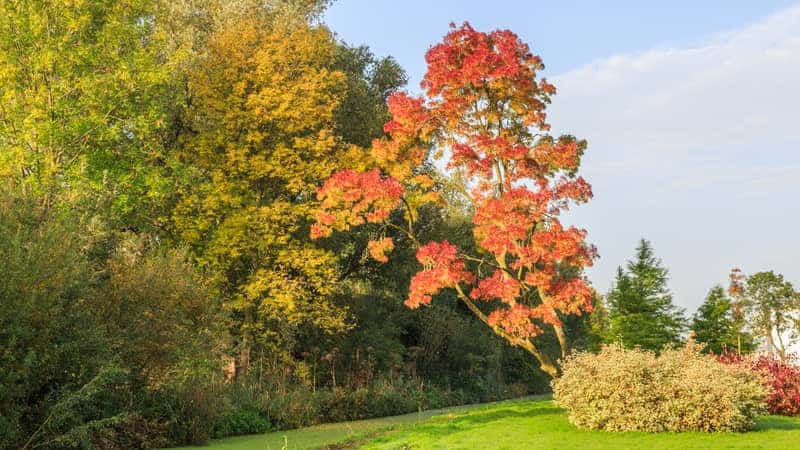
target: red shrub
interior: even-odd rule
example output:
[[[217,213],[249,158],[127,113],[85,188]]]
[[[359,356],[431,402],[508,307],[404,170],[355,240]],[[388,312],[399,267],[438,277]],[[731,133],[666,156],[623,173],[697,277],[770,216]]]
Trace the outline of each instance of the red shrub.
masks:
[[[738,355],[734,353],[726,353],[718,357],[720,361],[729,364],[747,364],[754,370],[763,374],[770,391],[768,399],[768,411],[773,414],[793,416],[800,414],[800,366],[797,365],[795,356],[790,354],[785,361],[781,361],[776,355],[765,354],[746,356]]]

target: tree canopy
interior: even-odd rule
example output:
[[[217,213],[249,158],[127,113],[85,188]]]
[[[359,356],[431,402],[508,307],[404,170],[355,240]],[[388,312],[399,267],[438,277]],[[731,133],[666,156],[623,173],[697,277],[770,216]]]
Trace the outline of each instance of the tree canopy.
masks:
[[[534,340],[549,327],[558,338],[562,357],[569,349],[561,317],[591,311],[593,294],[582,274],[582,268],[591,264],[596,250],[585,242],[586,231],[562,225],[557,215],[572,203],[582,203],[591,198],[591,186],[576,174],[587,143],[570,136],[551,137],[544,110],[556,88],[536,74],[545,66],[513,32],[503,29],[484,34],[466,24],[454,29],[426,53],[428,68],[422,83],[424,95],[418,98],[401,93],[390,96],[387,103],[393,119],[384,126],[391,138],[373,141],[367,171],[357,167],[334,173],[317,193],[322,205],[311,232],[313,237],[323,237],[367,223],[384,224],[384,228],[398,228],[418,246],[417,257],[423,268],[412,278],[406,303],[411,309],[430,304],[433,296],[444,289],[454,289],[461,302],[498,335],[535,356],[543,370],[555,377],[559,371],[553,358],[539,349]],[[475,253],[446,241],[419,242],[414,224],[422,204],[449,200],[439,195],[435,180],[420,169],[427,160],[443,156],[448,149],[447,166],[463,178],[461,197],[474,209],[473,230]],[[370,241],[370,253],[376,261],[386,262],[396,243],[389,235]],[[388,219],[399,209],[406,221],[399,226]]]
[[[782,360],[786,360],[787,348],[798,338],[800,319],[800,296],[794,289],[791,283],[785,280],[783,276],[772,271],[756,273],[747,277],[743,292],[745,300],[745,308],[749,324],[759,338],[764,339],[768,352],[777,352]]]

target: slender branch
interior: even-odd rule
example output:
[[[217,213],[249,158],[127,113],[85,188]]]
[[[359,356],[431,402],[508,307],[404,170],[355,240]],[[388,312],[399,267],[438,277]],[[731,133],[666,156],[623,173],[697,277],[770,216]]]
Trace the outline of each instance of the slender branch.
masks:
[[[411,207],[405,198],[406,197],[401,197],[401,199],[407,211],[408,215],[407,223],[408,223],[409,230],[409,234],[413,234],[413,224],[415,221],[413,214],[413,211]]]
[[[67,146],[71,146],[75,145],[79,143],[85,139],[102,125],[105,125],[105,120],[111,117],[112,112],[117,108],[113,106],[103,117],[103,124],[99,124],[89,129],[85,132],[68,143]],[[83,148],[79,146],[75,153],[63,166],[65,169],[70,167],[80,156],[83,152]]]
[[[401,232],[405,235],[414,243],[416,247],[420,247],[421,245],[417,238],[408,230],[393,223],[387,221],[385,224],[387,226],[395,229]]]

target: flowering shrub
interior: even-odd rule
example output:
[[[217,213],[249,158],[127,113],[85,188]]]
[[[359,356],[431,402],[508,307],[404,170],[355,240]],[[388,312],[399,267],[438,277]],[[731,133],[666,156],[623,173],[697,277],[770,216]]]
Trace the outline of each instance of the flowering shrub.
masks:
[[[762,374],[769,389],[767,404],[768,411],[772,414],[793,416],[800,414],[800,368],[797,364],[795,356],[789,356],[784,362],[775,355],[763,354],[745,357],[732,353],[726,353],[719,357],[720,361],[730,364],[742,365]]]
[[[676,431],[743,431],[752,427],[755,417],[764,411],[767,391],[759,374],[742,365],[728,365],[720,363],[711,356],[701,354],[697,346],[691,343],[682,349],[666,349],[658,356],[651,352],[642,350],[626,350],[619,345],[604,346],[599,354],[581,352],[568,357],[563,364],[563,376],[553,381],[554,400],[557,404],[567,410],[570,422],[581,428],[611,431],[644,431],[649,432]]]

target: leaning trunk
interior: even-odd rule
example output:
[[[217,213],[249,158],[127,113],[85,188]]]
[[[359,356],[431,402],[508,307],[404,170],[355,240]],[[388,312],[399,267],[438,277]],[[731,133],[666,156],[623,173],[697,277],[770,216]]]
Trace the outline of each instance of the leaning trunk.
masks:
[[[562,325],[553,325],[558,340],[561,352],[561,358],[563,359],[567,357],[569,350],[566,336]]]
[[[540,365],[541,370],[554,379],[560,376],[560,369],[554,360],[537,348],[532,342],[525,340],[518,345],[536,358]]]
[[[520,347],[524,349],[536,358],[540,365],[541,370],[552,378],[557,378],[560,374],[560,369],[554,360],[537,348],[533,342],[527,339],[520,339],[508,334],[499,326],[490,323],[488,318],[477,306],[463,291],[457,284],[455,287],[459,298],[475,316],[491,328],[494,333],[504,339],[512,345]],[[564,335],[562,328],[559,341],[562,346],[562,353],[566,354],[566,338]]]

